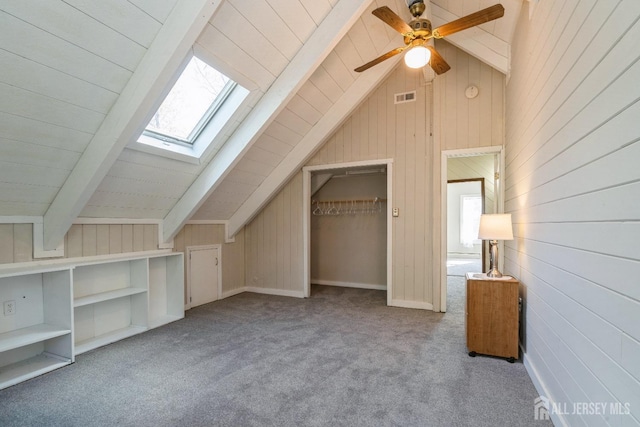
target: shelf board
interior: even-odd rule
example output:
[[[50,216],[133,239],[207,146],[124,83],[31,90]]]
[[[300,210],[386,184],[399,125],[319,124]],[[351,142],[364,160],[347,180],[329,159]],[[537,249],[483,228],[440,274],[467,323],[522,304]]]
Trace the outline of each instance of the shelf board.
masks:
[[[34,326],[18,329],[13,331],[0,334],[0,352],[3,352],[25,346],[72,333],[70,329],[65,329],[47,324],[39,324]]]
[[[148,331],[147,327],[131,325],[131,326],[111,332],[86,340],[79,342],[74,345],[76,355],[98,348],[143,332]]]
[[[0,367],[0,389],[3,389],[62,367],[70,364],[72,360],[55,357],[43,353],[34,357],[6,366]]]
[[[133,287],[129,288],[125,288],[91,295],[75,299],[74,300],[74,307],[79,307],[92,304],[138,294],[147,292],[147,288],[138,288]]]

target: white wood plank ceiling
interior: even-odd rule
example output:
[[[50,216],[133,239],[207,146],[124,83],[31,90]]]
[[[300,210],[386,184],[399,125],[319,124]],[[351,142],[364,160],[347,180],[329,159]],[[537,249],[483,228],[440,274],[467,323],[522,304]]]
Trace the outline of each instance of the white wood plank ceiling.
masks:
[[[387,5],[408,21],[410,17],[404,0],[251,0],[223,0],[206,10],[214,11],[192,48],[254,92],[256,108],[264,108],[266,100],[280,99],[281,105],[271,106],[273,114],[262,121],[238,159],[232,159],[216,180],[204,180],[222,147],[213,150],[200,164],[186,163],[113,145],[117,156],[112,159],[105,155],[105,172],[95,172],[96,186],[79,188],[90,194],[71,201],[81,206],[65,211],[65,203],[75,188],[69,188],[80,167],[87,167],[80,159],[100,131],[104,133],[105,121],[123,101],[135,73],[153,60],[153,44],[188,0],[108,0],[97,2],[82,0],[34,0],[27,2],[1,1],[0,11],[0,218],[53,216],[51,227],[64,228],[70,226],[70,221],[55,220],[60,216],[110,218],[171,219],[170,238],[186,220],[229,220],[242,208],[246,212],[235,219],[239,223],[268,199],[269,193],[255,194],[264,181],[273,181],[276,188],[299,165],[293,164],[305,147],[313,146],[330,136],[331,130],[380,82],[387,70],[358,74],[352,69],[403,43],[400,36],[370,13],[376,7]],[[501,0],[506,9],[506,16],[450,41],[503,72],[508,72],[509,46],[522,0]],[[432,0],[433,26],[489,6],[496,0]],[[283,73],[296,73],[290,68],[302,62],[312,66],[292,92],[278,98],[274,92]],[[132,123],[110,138],[120,138],[140,131],[146,123]],[[315,49],[323,55],[319,63],[303,62],[306,49]],[[328,51],[321,52],[322,32],[335,32],[323,38],[340,37],[333,45],[327,40]],[[352,11],[353,17],[331,18],[339,8]],[[330,19],[350,25],[345,30],[328,26]],[[251,121],[257,113],[248,109],[241,116]],[[237,122],[237,132],[244,131],[245,122]],[[64,235],[66,228],[51,236]],[[188,51],[174,53],[183,58]],[[360,9],[348,3],[362,3]]]

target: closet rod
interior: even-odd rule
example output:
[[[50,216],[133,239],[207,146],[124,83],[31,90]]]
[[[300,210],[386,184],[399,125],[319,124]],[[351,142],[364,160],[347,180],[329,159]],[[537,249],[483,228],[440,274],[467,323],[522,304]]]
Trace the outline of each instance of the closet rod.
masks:
[[[355,202],[364,203],[385,202],[388,200],[385,198],[377,198],[373,199],[360,199],[338,200],[312,200],[312,204],[315,203],[315,204],[322,203],[350,203]]]

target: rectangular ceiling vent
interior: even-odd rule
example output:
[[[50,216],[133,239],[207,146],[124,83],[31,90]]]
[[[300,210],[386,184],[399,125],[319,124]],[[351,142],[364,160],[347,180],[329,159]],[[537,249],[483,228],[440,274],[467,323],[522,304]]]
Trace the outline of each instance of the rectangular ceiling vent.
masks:
[[[401,93],[398,93],[394,95],[394,104],[398,104],[410,102],[414,102],[416,99],[416,92],[415,90],[413,91]]]

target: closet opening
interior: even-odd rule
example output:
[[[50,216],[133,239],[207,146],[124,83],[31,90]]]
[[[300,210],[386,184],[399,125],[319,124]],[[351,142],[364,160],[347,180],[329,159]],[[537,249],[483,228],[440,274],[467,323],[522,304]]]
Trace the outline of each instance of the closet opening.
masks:
[[[305,258],[305,297],[312,296],[312,285],[345,287],[382,290],[387,292],[387,304],[391,297],[391,235],[391,178],[391,161],[380,161],[306,167],[303,171]]]

